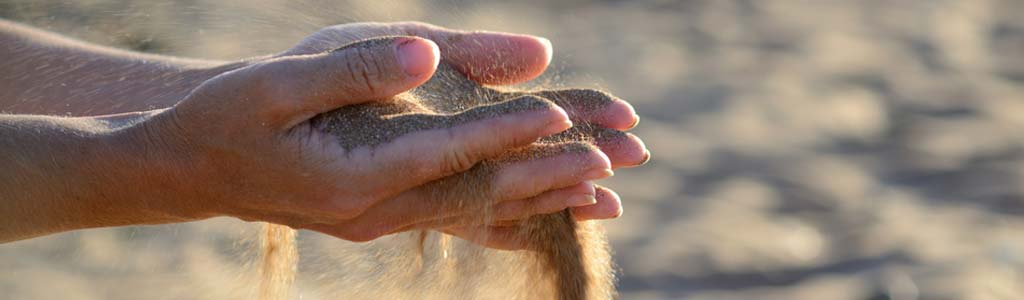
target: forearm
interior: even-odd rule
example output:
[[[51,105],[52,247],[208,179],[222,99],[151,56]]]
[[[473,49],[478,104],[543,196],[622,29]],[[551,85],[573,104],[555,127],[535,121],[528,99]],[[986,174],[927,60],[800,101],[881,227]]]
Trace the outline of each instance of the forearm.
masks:
[[[0,242],[5,242],[76,229],[136,224],[179,222],[185,219],[169,214],[164,206],[155,201],[164,195],[147,195],[143,190],[152,190],[153,178],[159,174],[159,169],[146,169],[146,163],[160,169],[161,163],[145,155],[146,151],[120,129],[150,116],[147,112],[105,118],[71,118],[36,116],[0,115],[0,209]]]
[[[82,116],[99,115],[146,110],[169,107],[182,99],[195,87],[207,79],[227,71],[244,66],[246,62],[230,62],[178,58],[138,53],[94,45],[66,38],[55,34],[0,20],[0,70],[0,112],[19,114],[36,114]]]

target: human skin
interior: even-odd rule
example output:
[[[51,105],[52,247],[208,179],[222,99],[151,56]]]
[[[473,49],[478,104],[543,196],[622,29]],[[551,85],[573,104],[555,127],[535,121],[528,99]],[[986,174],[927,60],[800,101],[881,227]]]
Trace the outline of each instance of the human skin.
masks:
[[[545,40],[523,35],[454,31],[419,23],[359,23],[325,28],[279,55],[234,62],[207,61],[139,54],[90,45],[10,23],[0,22],[0,68],[0,112],[0,161],[0,241],[11,241],[76,229],[141,224],[161,224],[227,216],[317,230],[316,224],[334,224],[385,209],[407,209],[409,214],[433,214],[438,212],[416,209],[430,195],[417,195],[416,186],[468,169],[476,162],[571,127],[567,112],[557,107],[492,117],[450,128],[415,132],[373,148],[341,149],[335,141],[308,126],[310,117],[342,106],[387,98],[421,84],[431,76],[441,55],[472,79],[493,85],[526,81],[542,73],[550,59],[550,45]],[[553,209],[572,207],[580,219],[612,218],[621,214],[621,204],[615,193],[596,193],[590,181],[610,176],[612,167],[625,166],[607,158],[620,156],[596,151],[512,164],[499,170],[492,185],[496,190],[513,189],[530,196],[505,205],[524,217]],[[599,117],[606,127],[626,129],[637,123],[631,107],[623,101]],[[403,35],[396,42],[371,49],[324,52],[355,40],[382,35]],[[430,224],[431,229],[449,228],[451,224]],[[492,62],[499,56],[506,62],[498,67]],[[400,201],[407,205],[377,206]]]

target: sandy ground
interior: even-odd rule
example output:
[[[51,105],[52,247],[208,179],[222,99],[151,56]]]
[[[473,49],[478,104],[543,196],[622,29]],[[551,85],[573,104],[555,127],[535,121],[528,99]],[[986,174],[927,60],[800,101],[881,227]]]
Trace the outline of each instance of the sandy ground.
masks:
[[[322,25],[359,21],[420,20],[457,28],[501,30],[537,34],[550,38],[556,47],[553,71],[542,81],[605,88],[634,103],[643,119],[636,131],[654,152],[654,160],[644,168],[620,171],[606,183],[625,197],[624,217],[607,223],[622,273],[622,299],[894,299],[1024,299],[1024,17],[1024,2],[1007,0],[865,1],[495,1],[232,1],[190,0],[149,2],[97,0],[75,2],[0,0],[0,17],[21,21],[103,44],[185,56],[232,59],[280,51]],[[137,299],[224,298],[246,288],[242,279],[254,226],[228,218],[189,224],[89,230],[0,245],[0,299]],[[331,249],[341,243],[303,232],[304,248]],[[315,289],[316,279],[303,280],[301,289]]]

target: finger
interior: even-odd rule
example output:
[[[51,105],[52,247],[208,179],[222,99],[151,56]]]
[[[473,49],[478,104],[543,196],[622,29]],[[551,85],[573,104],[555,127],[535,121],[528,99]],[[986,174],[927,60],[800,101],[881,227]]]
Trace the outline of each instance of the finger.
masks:
[[[413,230],[430,230],[451,227],[477,226],[487,224],[498,226],[516,224],[520,221],[535,215],[554,213],[571,207],[588,206],[596,204],[594,183],[587,181],[569,187],[552,190],[527,199],[506,201],[494,205],[488,215],[479,215],[467,214],[434,219],[405,226],[397,229],[392,232],[401,232]]]
[[[281,57],[267,62],[243,69],[243,79],[255,86],[249,93],[265,101],[248,105],[265,111],[265,121],[288,128],[321,113],[346,105],[386,98],[416,87],[430,78],[439,63],[438,46],[429,40],[415,37],[387,37],[361,41],[327,52],[310,55]]]
[[[454,177],[430,183],[374,205],[356,218],[342,221],[339,225],[350,228],[371,228],[383,231],[383,234],[396,232],[415,224],[438,220],[462,215],[483,216],[485,206],[512,200],[530,198],[548,191],[572,186],[581,182],[605,178],[611,175],[607,158],[593,147],[559,145],[563,148],[552,148],[545,150],[550,157],[511,163],[498,169],[491,182],[465,181],[467,177]],[[560,153],[554,151],[566,151]]]
[[[612,190],[602,186],[596,186],[595,194],[596,204],[570,208],[574,217],[578,220],[584,220],[607,219],[617,218],[622,215],[623,211],[620,197]]]
[[[388,174],[381,174],[380,188],[395,191],[402,191],[453,174],[467,170],[483,159],[497,156],[511,149],[527,145],[541,138],[567,129],[572,126],[563,110],[547,101],[534,97],[522,97],[502,103],[479,107],[451,116],[413,114],[391,118],[380,131],[399,134],[412,128],[420,131],[402,135],[371,150],[378,159],[372,163],[378,165],[377,169]],[[405,172],[394,172],[394,170],[405,170]]]
[[[551,60],[552,54],[552,44],[546,39],[534,36],[489,32],[452,33],[441,43],[445,45],[441,50],[448,54],[445,58],[470,79],[485,84],[505,85],[522,82],[535,78],[544,72]]]
[[[492,212],[493,216],[491,222],[500,222],[522,220],[535,215],[553,213],[572,207],[590,206],[597,203],[595,187],[593,183],[588,181],[568,187],[545,192],[539,195],[523,200],[512,200],[499,203],[492,208]]]
[[[549,40],[536,36],[496,32],[475,31],[471,32],[455,30],[418,22],[394,24],[407,34],[429,38],[438,43],[443,57],[468,77],[483,84],[510,84],[522,82],[532,79],[542,74],[551,61],[553,49]]]
[[[588,141],[592,143],[608,156],[611,162],[613,169],[618,168],[639,166],[645,164],[651,157],[643,141],[633,134],[612,129],[590,126],[584,123],[556,135],[544,138],[543,141],[548,142],[571,141]]]
[[[633,167],[642,165],[648,162],[651,158],[651,154],[641,139],[635,135],[628,133],[617,132],[619,134],[609,135],[602,138],[595,139],[595,144],[604,152],[608,154],[614,168]]]
[[[496,221],[496,223],[505,225],[471,225],[475,223],[465,222],[466,218],[455,217],[446,222],[435,222],[428,225],[418,224],[414,226],[407,226],[399,230],[386,230],[382,227],[359,227],[347,225],[325,225],[319,224],[303,226],[303,228],[313,230],[344,239],[357,242],[368,241],[387,234],[411,230],[422,229],[438,228],[442,231],[490,248],[509,250],[521,250],[527,248],[528,242],[522,234],[524,231],[515,220],[508,220]],[[596,204],[576,207],[571,207],[572,214],[578,221],[618,218],[623,212],[619,196],[611,190],[597,185],[596,190]],[[448,224],[446,228],[444,224]]]
[[[608,93],[592,89],[563,89],[561,90],[551,90],[534,92],[530,94],[551,100],[565,109],[573,122],[589,123],[617,130],[626,130],[635,127],[639,122],[639,117],[632,106],[627,102]]]
[[[572,142],[562,144],[533,146],[525,151],[513,154],[512,162],[498,170],[492,184],[492,189],[497,203],[510,200],[521,199],[535,196],[547,191],[571,186],[584,181],[601,179],[609,177],[613,174],[610,161],[604,153],[588,144],[579,142]]]
[[[475,31],[471,32],[454,30],[420,22],[401,22],[399,23],[354,23],[332,26],[302,41],[299,45],[304,45],[288,51],[284,55],[319,52],[336,45],[339,41],[346,42],[384,36],[405,35],[416,36],[432,40],[439,45],[443,58],[450,61],[463,73],[478,82],[486,84],[509,84],[523,82],[537,77],[547,68],[552,56],[552,47],[547,39],[533,36],[507,33]]]

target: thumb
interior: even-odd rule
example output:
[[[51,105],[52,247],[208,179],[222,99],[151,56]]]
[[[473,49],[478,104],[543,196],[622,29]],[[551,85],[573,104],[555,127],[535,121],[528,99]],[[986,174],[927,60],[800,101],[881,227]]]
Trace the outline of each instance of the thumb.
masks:
[[[411,89],[427,81],[436,70],[440,57],[438,46],[430,40],[414,37],[386,37],[359,41],[328,52],[311,55],[284,57],[269,62],[266,67],[256,72],[268,72],[259,78],[271,78],[260,83],[264,85],[261,98],[271,102],[263,107],[268,109],[268,120],[288,128],[319,114],[347,105],[387,98]]]

